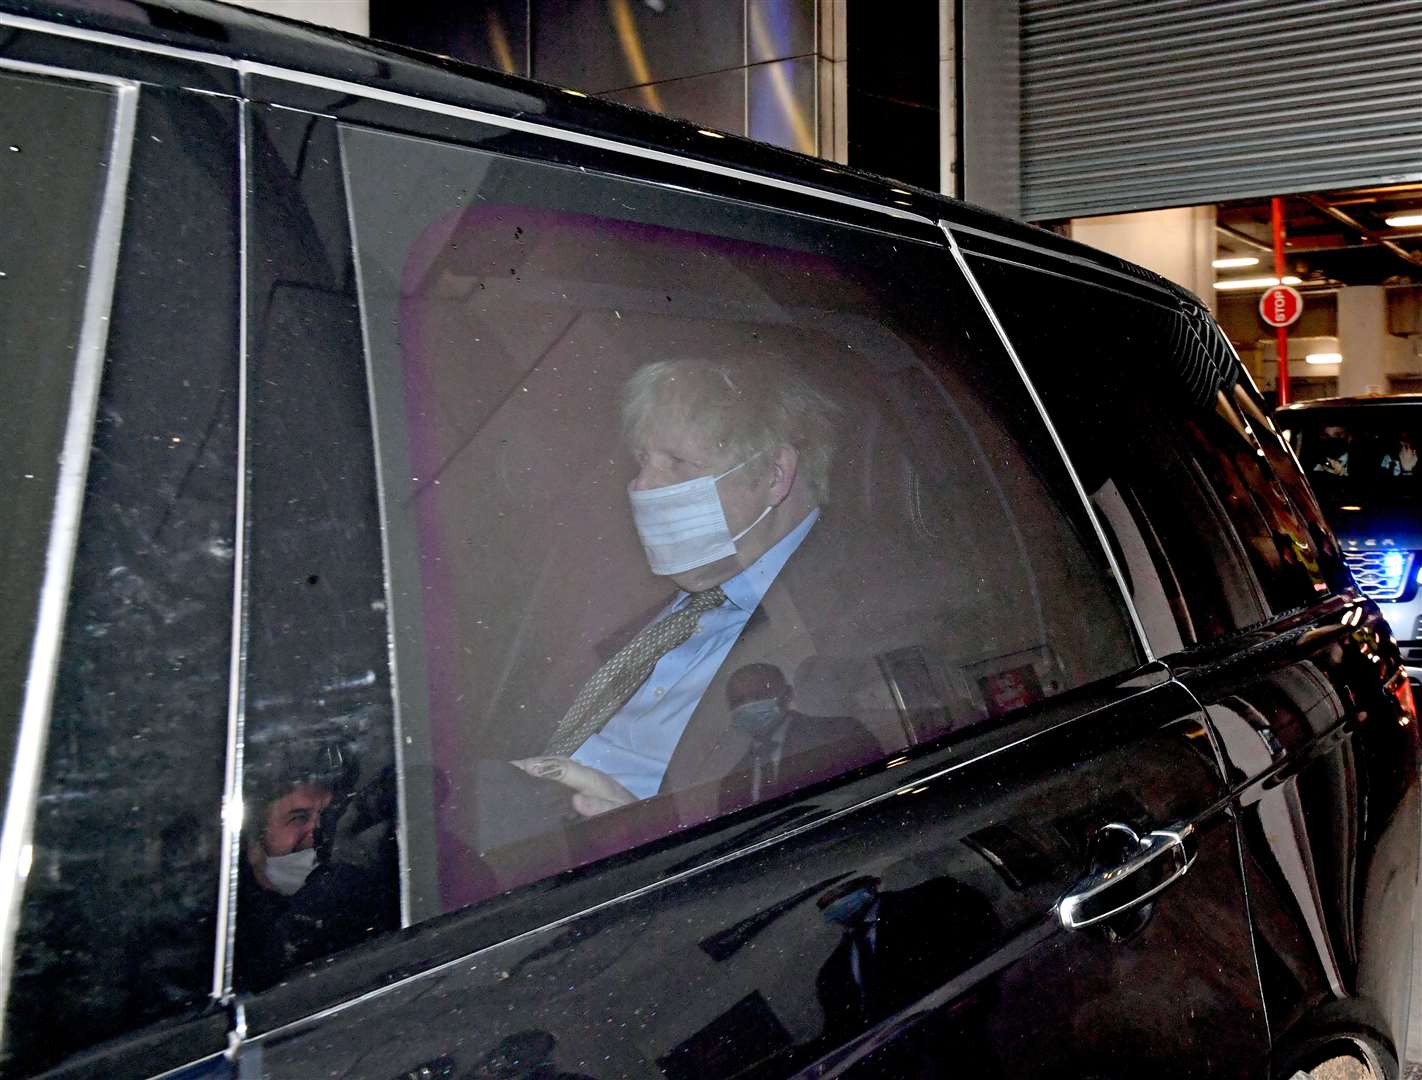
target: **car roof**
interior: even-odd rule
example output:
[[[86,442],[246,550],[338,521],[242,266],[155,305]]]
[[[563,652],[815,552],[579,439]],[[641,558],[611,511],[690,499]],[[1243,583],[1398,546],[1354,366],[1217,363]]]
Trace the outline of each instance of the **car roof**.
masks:
[[[1046,230],[910,184],[727,133],[710,137],[696,124],[410,48],[209,0],[133,0],[118,6],[107,0],[0,0],[0,22],[15,17],[44,20],[65,34],[117,34],[161,47],[206,54],[207,58],[258,64],[366,85],[377,91],[414,93],[429,100],[670,153],[682,158],[732,167],[878,205],[888,211],[971,228],[1144,280],[1194,305],[1204,306],[1189,290],[1135,264]]]
[[[1276,409],[1276,415],[1313,410],[1334,410],[1339,411],[1390,406],[1422,405],[1422,393],[1380,394],[1325,398],[1292,403]]]

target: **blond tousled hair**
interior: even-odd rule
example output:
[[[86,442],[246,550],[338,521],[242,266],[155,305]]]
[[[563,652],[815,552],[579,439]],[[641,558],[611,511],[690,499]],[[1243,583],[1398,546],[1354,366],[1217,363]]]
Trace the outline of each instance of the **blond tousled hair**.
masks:
[[[839,405],[787,364],[776,358],[734,358],[720,360],[680,359],[652,362],[635,371],[622,390],[623,435],[633,447],[640,443],[653,413],[692,425],[736,461],[748,461],[747,471],[763,474],[778,447],[787,444],[797,452],[797,471],[817,504],[825,504]]]

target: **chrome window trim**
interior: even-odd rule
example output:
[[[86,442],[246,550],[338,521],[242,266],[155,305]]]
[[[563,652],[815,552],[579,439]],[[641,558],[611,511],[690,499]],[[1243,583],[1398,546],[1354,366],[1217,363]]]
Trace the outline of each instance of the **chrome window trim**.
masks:
[[[0,1041],[4,1036],[21,902],[33,852],[32,836],[77,544],[108,335],[136,123],[139,85],[131,80],[18,61],[0,60],[0,69],[101,84],[114,90],[106,169],[93,240],[69,404],[33,640],[0,841]]]
[[[225,1051],[218,1052],[203,1056],[166,1070],[149,1078],[149,1080],[179,1080],[183,1077],[191,1075],[190,1071],[202,1065],[211,1065],[216,1067],[217,1063],[227,1055]],[[214,1073],[210,1075],[220,1075]]]
[[[238,365],[233,582],[226,751],[223,798],[221,806],[222,842],[219,874],[212,998],[221,1001],[232,994],[241,834],[243,810],[245,715],[245,685],[248,633],[249,546],[247,541],[248,463],[248,377],[249,355],[248,328],[248,113],[245,101],[238,108]]]
[[[31,17],[0,13],[0,26],[10,26],[18,29],[52,34],[57,36],[115,46],[127,50],[165,56],[177,59],[194,60],[234,70],[238,62],[229,57],[150,42],[113,33],[75,26],[71,26]]]
[[[65,26],[26,17],[0,14],[0,26],[9,26],[117,46],[130,50],[201,62],[235,70],[245,79],[252,74],[435,113],[510,130],[582,145],[783,190],[932,227],[935,220],[924,215],[848,195],[721,164],[550,125],[428,99],[345,80],[326,77],[254,61],[236,60],[228,57],[128,38],[117,34]]]
[[[1070,266],[1057,266],[1041,265],[1014,260],[1005,254],[991,254],[983,251],[969,250],[974,258],[999,264],[1005,266],[1030,269],[1033,273],[1089,287],[1129,301],[1136,304],[1152,306],[1173,313],[1179,313],[1181,309],[1179,302],[1163,292],[1159,297],[1150,297],[1118,287],[1113,283],[1086,280],[1079,274],[1073,273]],[[1053,258],[1051,250],[1031,248],[1027,245],[1019,245],[1024,252]],[[1090,263],[1083,262],[1076,264],[1088,269],[1101,270],[1106,273],[1113,273]],[[1118,278],[1127,278],[1126,275],[1114,274]],[[959,226],[952,226],[956,231]]]
[[[375,363],[371,346],[364,274],[359,247],[359,234],[351,188],[351,174],[347,166],[345,141],[338,121],[337,138],[344,195],[346,200],[346,218],[354,273],[367,387],[367,394],[382,557],[382,595],[385,603],[386,653],[389,666],[393,737],[397,784],[397,796],[400,908],[402,928],[412,925],[411,875],[408,836],[409,822],[404,727],[400,674],[394,617],[396,606],[390,569],[392,564],[386,471],[383,467],[381,425],[376,414]]]
[[[1156,658],[1114,553],[1072,461],[1051,418],[1002,325],[967,262],[953,233],[958,228],[941,219],[938,224],[946,238],[954,259],[984,311],[1047,429],[1086,511],[1116,583],[1147,662],[1154,662]]]
[[[21,73],[95,83],[113,87],[117,91],[131,89],[136,91],[140,84],[133,80],[85,70],[19,60],[0,56],[0,70],[16,71]],[[4,19],[0,17],[0,25],[4,25]]]
[[[1036,245],[1021,239],[1005,236],[961,224],[952,224],[951,227],[955,232],[979,237],[1027,251],[1040,256],[1056,260],[1091,271],[1106,274],[1158,293],[1169,300],[1172,305],[1178,305],[1184,298],[1170,289],[1144,278],[1131,275],[1080,256],[1058,251],[1048,247]],[[983,257],[993,257],[975,252]]]
[[[301,72],[253,61],[237,61],[236,66],[242,76],[257,75],[439,114],[482,124],[629,155],[678,167],[749,182],[861,209],[933,227],[934,220],[919,214],[847,195],[704,160],[539,123],[338,79]]]

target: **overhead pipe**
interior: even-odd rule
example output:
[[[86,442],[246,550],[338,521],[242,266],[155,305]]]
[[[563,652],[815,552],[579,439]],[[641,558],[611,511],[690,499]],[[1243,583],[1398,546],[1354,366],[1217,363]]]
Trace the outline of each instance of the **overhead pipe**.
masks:
[[[1270,244],[1263,242],[1243,231],[1223,223],[1216,222],[1215,227],[1217,231],[1234,239],[1247,246],[1259,251],[1267,253],[1272,251]]]
[[[1278,196],[1271,198],[1271,220],[1276,279],[1282,284],[1286,269],[1284,247],[1283,200]],[[1276,346],[1278,369],[1277,392],[1277,404],[1281,406],[1289,404],[1288,337],[1287,327],[1280,326],[1276,330]]]
[[[1356,232],[1365,240],[1382,246],[1413,266],[1422,266],[1422,257],[1406,250],[1393,241],[1368,228],[1347,213],[1339,209],[1319,196],[1310,194],[1302,197],[1312,206]]]

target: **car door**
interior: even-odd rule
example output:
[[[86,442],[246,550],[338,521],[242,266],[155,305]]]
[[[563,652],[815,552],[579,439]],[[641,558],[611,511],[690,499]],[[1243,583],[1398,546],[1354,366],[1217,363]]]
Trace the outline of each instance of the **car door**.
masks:
[[[7,796],[4,842],[5,1075],[144,1076],[171,1069],[182,1075],[221,1075],[229,1017],[216,999],[223,770],[227,752],[237,500],[238,275],[236,78],[220,66],[139,53],[79,34],[55,37],[31,21],[5,21],[0,57],[0,125],[8,158],[3,183],[3,423],[9,506],[4,530],[5,628],[0,694]]]
[[[1027,254],[965,231],[963,254],[1039,389],[1127,572],[1136,605],[1161,658],[1205,708],[1222,752],[1236,816],[1276,1075],[1288,1075],[1340,1054],[1363,1057],[1382,1071],[1393,1071],[1406,1027],[1417,847],[1415,718],[1397,650],[1375,608],[1359,594],[1295,462],[1221,333],[1193,304],[1108,267],[1087,271],[1052,253]],[[1163,383],[1140,382],[1125,375],[1143,359],[1160,364]],[[1060,359],[1072,353],[1083,358],[1083,370],[1064,374]]]
[[[363,961],[366,992],[333,1009],[312,1010],[320,980],[305,979],[247,1003],[260,1036],[245,1049],[253,1071],[273,1078],[361,1068],[376,1076],[487,1069],[518,1061],[523,1075],[785,1075],[799,1071],[869,1076],[939,1075],[947,1063],[982,1075],[1119,1076],[1152,1066],[1168,1075],[1258,1075],[1264,1064],[1264,1037],[1231,821],[1224,811],[1209,815],[1193,785],[1214,778],[1209,740],[1192,704],[1156,670],[1157,685],[1078,719],[1039,713],[1030,718],[1058,730],[994,761],[955,765],[950,754],[923,757],[832,792],[816,792],[642,853],[596,879],[568,882],[545,897],[512,896],[429,929],[466,955],[444,961],[427,935],[377,949],[323,973],[330,985]],[[1115,840],[1133,820],[1136,836],[1161,830],[1160,845],[1184,834],[1189,873],[1154,899],[1102,926],[1063,930],[1053,905],[1091,872],[1090,838],[1104,829]],[[407,970],[422,949],[425,972],[384,986],[378,970]]]
[[[636,155],[404,100],[362,101],[359,88],[264,80],[250,109],[250,330],[270,386],[253,412],[251,550],[252,628],[270,641],[248,667],[249,765],[319,723],[362,746],[362,775],[399,778],[388,821],[399,843],[389,880],[402,930],[372,925],[313,962],[241,992],[243,1075],[637,1075],[936,1074],[958,1062],[983,1075],[1257,1075],[1268,1050],[1225,777],[1201,707],[1147,651],[1092,517],[1029,393],[932,222],[896,220],[852,199],[840,206],[718,170],[644,178]],[[773,626],[827,619],[842,652],[805,651],[793,633],[745,659],[781,668],[800,714],[852,720],[879,748],[831,760],[772,798],[746,797],[736,777],[680,788],[507,849],[475,847],[487,820],[520,808],[479,804],[471,763],[535,752],[605,637],[665,594],[647,574],[620,500],[630,474],[617,434],[617,392],[637,365],[672,353],[773,353],[824,388],[839,408],[827,503],[814,527],[841,576],[764,614]],[[383,590],[360,571],[341,588],[324,588],[341,551],[363,568],[378,558]],[[300,422],[306,393],[320,395],[322,422]],[[746,183],[785,209],[745,202]],[[284,288],[313,301],[283,309]]]

